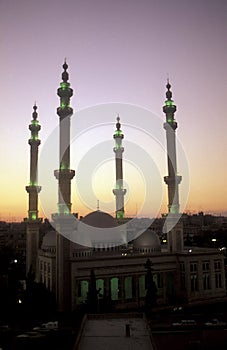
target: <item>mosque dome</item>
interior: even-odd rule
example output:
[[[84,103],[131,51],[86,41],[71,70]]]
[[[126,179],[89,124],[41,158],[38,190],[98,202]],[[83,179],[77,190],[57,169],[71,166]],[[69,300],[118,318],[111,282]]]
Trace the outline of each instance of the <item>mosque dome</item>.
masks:
[[[109,228],[116,227],[117,225],[116,221],[112,216],[107,213],[106,213],[99,210],[92,212],[85,216],[82,220],[83,223],[88,225],[91,226],[99,228]]]
[[[158,236],[153,230],[149,228],[150,229],[145,230],[142,234],[135,239],[133,243],[134,250],[138,252],[145,253],[160,252],[161,250],[161,245],[160,240]]]
[[[46,250],[51,248],[55,248],[56,246],[56,232],[53,230],[48,232],[44,235],[41,247],[41,249]]]

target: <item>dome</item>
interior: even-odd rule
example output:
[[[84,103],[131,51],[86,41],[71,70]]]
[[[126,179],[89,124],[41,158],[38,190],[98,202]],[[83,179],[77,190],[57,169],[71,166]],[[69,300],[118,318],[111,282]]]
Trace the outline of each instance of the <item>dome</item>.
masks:
[[[43,249],[48,248],[55,248],[56,246],[56,232],[54,231],[50,231],[48,232],[44,235],[41,248]]]
[[[134,249],[137,251],[145,253],[156,252],[160,252],[161,250],[161,245],[160,240],[158,236],[153,230],[149,229],[148,229],[145,231],[139,236],[134,240],[133,245]]]
[[[104,212],[97,210],[85,216],[82,220],[82,222],[90,226],[96,227],[99,228],[109,228],[116,227],[117,225],[116,220],[110,215]]]

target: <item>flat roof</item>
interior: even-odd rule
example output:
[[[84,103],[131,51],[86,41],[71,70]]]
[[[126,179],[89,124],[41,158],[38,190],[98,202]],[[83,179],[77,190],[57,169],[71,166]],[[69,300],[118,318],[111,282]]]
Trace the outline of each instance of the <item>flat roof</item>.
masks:
[[[122,314],[110,315],[88,315],[83,323],[80,336],[75,345],[74,350],[91,350],[89,349],[102,350],[130,349],[139,350],[150,350],[154,349],[151,342],[150,335],[147,322],[146,321],[142,314],[138,315]]]

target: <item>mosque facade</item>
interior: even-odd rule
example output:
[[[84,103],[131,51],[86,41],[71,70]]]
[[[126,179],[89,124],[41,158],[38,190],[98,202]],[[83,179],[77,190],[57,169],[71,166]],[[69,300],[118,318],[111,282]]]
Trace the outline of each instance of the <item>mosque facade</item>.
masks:
[[[46,233],[40,245],[38,245],[39,222],[38,211],[38,194],[41,189],[37,184],[37,168],[39,139],[38,132],[40,128],[37,118],[36,106],[34,107],[33,118],[29,127],[32,133],[30,143],[31,149],[30,185],[26,187],[29,197],[29,207],[27,225],[27,271],[32,270],[36,276],[36,280],[44,283],[47,288],[55,293],[59,311],[63,311],[76,309],[86,303],[92,271],[95,275],[99,308],[103,308],[107,299],[117,308],[141,307],[145,304],[146,288],[146,270],[145,265],[148,259],[152,262],[152,274],[157,290],[156,301],[158,305],[170,305],[178,303],[188,303],[221,298],[226,295],[224,255],[216,249],[186,248],[183,243],[183,226],[180,219],[179,188],[181,176],[177,175],[177,170],[175,132],[177,128],[175,117],[176,107],[172,99],[171,84],[167,83],[166,101],[163,110],[166,116],[164,127],[166,131],[168,162],[168,175],[163,178],[168,188],[168,219],[166,223],[167,239],[167,246],[161,245],[158,235],[149,227],[145,225],[140,231],[141,235],[135,235],[131,241],[128,236],[139,226],[143,227],[143,219],[136,219],[132,222],[125,216],[124,197],[126,191],[123,187],[123,133],[118,115],[114,136],[115,144],[114,150],[116,162],[116,187],[113,191],[116,201],[116,218],[99,210],[90,213],[82,219],[75,222],[75,217],[71,212],[71,181],[75,173],[70,167],[70,119],[73,113],[70,102],[73,92],[69,84],[68,66],[65,61],[63,66],[62,81],[58,90],[58,95],[60,99],[60,107],[56,110],[59,117],[59,134],[60,142],[59,169],[54,172],[56,178],[58,182],[58,213],[53,215],[54,229]],[[90,237],[83,244],[79,244],[72,238],[80,234],[84,237]]]

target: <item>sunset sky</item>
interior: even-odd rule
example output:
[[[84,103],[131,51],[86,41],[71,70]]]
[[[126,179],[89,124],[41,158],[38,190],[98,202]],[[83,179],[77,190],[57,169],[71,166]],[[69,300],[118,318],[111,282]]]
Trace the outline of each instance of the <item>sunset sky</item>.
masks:
[[[163,176],[167,175],[166,156],[163,146],[165,131],[162,125],[165,117],[162,111],[165,99],[166,81],[169,76],[177,111],[175,116],[178,123],[177,135],[179,142],[179,151],[178,172],[184,178],[180,187],[180,198],[182,210],[194,213],[200,211],[227,215],[227,120],[226,109],[227,87],[227,47],[226,43],[227,25],[227,2],[223,0],[168,0],[38,0],[0,0],[1,101],[0,196],[0,220],[19,221],[27,215],[28,197],[24,187],[29,184],[29,128],[33,103],[37,102],[41,130],[39,135],[41,140],[40,148],[39,183],[42,187],[40,198],[40,216],[44,217],[57,210],[57,182],[52,172],[58,167],[58,117],[55,112],[60,103],[56,91],[60,84],[63,63],[66,57],[69,66],[70,82],[75,94],[70,101],[75,113],[72,119],[72,141],[71,168],[76,170],[76,175],[72,182],[72,209],[82,215],[96,209],[96,199],[100,199],[100,209],[113,213],[114,201],[112,190],[114,186],[114,142],[112,138],[115,128],[116,113],[120,113],[124,137],[124,175],[127,189],[126,202],[126,214],[130,216],[137,213],[142,216],[154,215],[167,210],[166,191]],[[159,142],[154,141],[154,124],[158,128]],[[190,187],[187,204],[186,199],[189,185]],[[151,174],[151,188],[149,184],[149,174]],[[89,188],[93,191],[90,197]]]

